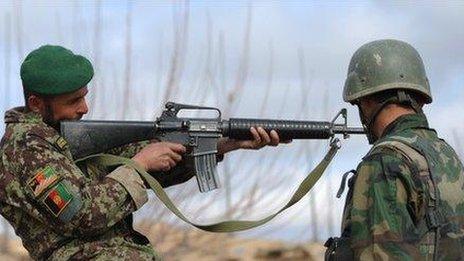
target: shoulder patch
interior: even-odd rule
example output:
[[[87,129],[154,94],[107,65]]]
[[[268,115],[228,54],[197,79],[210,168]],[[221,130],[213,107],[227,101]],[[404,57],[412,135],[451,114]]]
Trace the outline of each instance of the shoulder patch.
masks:
[[[68,144],[66,140],[62,137],[58,137],[56,141],[55,142],[56,146],[62,150],[66,150],[68,146]]]
[[[33,193],[34,197],[39,197],[45,190],[56,183],[59,179],[59,177],[52,167],[48,166],[46,166],[46,167],[38,171],[33,177],[28,180],[27,184]]]
[[[63,182],[60,182],[51,189],[45,196],[42,201],[51,213],[56,217],[58,217],[61,213],[69,204],[73,199],[73,196],[69,190],[68,186]]]

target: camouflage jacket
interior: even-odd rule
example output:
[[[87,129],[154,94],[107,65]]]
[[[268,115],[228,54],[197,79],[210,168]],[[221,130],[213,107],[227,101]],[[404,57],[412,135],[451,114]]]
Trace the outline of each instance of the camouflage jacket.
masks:
[[[356,259],[367,260],[432,260],[435,254],[435,260],[463,260],[464,238],[464,176],[463,165],[454,151],[445,141],[437,137],[436,132],[428,127],[427,120],[423,114],[402,115],[388,126],[383,135],[359,164],[356,175],[349,182],[350,189],[346,201],[342,225],[342,237],[346,237]]]
[[[6,130],[0,145],[1,150],[0,171],[0,212],[14,228],[33,259],[88,259],[92,258],[115,259],[155,259],[155,254],[146,238],[132,228],[132,213],[143,205],[147,200],[147,195],[143,181],[135,171],[124,166],[111,170],[89,164],[79,166],[75,165],[66,142],[57,131],[44,123],[38,114],[30,112],[25,113],[23,108],[16,108],[6,112],[5,116]],[[156,175],[164,187],[182,182],[193,176],[180,167],[173,175]],[[143,147],[145,143],[138,143],[115,149],[111,153],[127,157],[131,157]]]

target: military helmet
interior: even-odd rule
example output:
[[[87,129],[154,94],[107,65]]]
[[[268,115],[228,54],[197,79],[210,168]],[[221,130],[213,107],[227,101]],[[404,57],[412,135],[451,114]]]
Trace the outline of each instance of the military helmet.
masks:
[[[349,65],[347,78],[344,85],[343,96],[345,102],[356,103],[358,99],[376,93],[387,90],[400,89],[413,92],[421,95],[425,103],[432,103],[432,98],[429,83],[425,71],[422,59],[417,51],[408,43],[396,40],[387,39],[385,40],[379,40],[368,43],[362,46],[356,51],[352,57]]]

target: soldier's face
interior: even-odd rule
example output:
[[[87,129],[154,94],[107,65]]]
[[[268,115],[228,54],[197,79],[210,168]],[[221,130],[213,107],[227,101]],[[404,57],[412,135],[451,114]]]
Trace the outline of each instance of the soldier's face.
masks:
[[[88,108],[85,97],[87,95],[88,91],[87,87],[84,87],[72,93],[60,95],[53,97],[49,104],[51,108],[53,115],[53,120],[58,122],[62,120],[77,120],[81,119],[84,115],[88,113]]]
[[[88,91],[87,87],[83,87],[83,88],[71,93],[59,95],[42,99],[42,106],[39,106],[39,111],[43,118],[44,122],[55,128],[59,128],[59,122],[63,120],[79,120],[88,112],[88,108],[85,97],[87,95]]]
[[[372,127],[373,129],[372,123],[373,125],[373,117],[375,112],[376,102],[373,101],[369,99],[361,99],[358,104],[359,113],[360,119],[364,129],[366,132],[366,134],[369,144],[373,144],[377,138],[375,136]]]
[[[369,99],[361,99],[359,102],[359,109],[365,117],[370,118],[374,112],[374,109],[377,104],[377,103]]]

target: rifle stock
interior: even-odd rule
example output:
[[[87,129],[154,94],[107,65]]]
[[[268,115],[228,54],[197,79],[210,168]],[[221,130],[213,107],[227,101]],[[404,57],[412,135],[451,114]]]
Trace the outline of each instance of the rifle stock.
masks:
[[[75,159],[82,158],[94,154],[101,153],[126,144],[155,138],[155,130],[153,122],[143,121],[103,121],[82,120],[78,121],[65,121],[61,123],[61,134],[69,143],[71,153]]]

